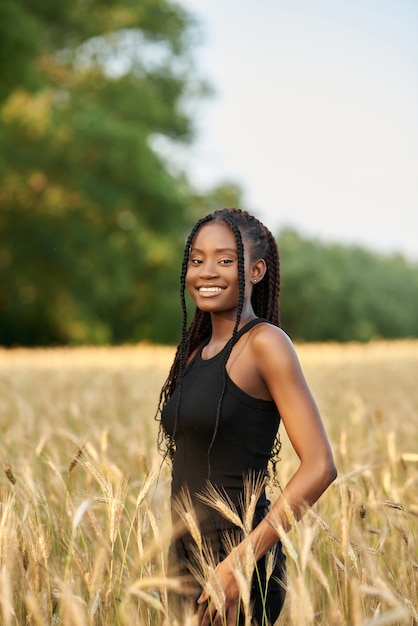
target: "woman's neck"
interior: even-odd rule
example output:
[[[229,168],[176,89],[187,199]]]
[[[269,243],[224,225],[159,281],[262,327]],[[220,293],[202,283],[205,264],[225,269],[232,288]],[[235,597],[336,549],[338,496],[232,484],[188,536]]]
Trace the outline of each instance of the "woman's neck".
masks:
[[[227,342],[232,336],[236,320],[236,317],[232,318],[224,314],[211,314],[211,318],[212,330],[210,342],[213,343]],[[242,312],[238,330],[257,317],[251,307],[251,310]]]

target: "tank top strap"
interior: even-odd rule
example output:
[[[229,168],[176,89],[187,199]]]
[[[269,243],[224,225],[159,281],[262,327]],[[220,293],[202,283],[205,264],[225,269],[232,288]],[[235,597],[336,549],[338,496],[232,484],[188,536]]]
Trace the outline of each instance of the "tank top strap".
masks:
[[[237,334],[236,339],[237,340],[243,335],[250,330],[255,326],[260,323],[268,323],[268,320],[267,320],[263,318],[255,318],[246,324],[239,330]]]

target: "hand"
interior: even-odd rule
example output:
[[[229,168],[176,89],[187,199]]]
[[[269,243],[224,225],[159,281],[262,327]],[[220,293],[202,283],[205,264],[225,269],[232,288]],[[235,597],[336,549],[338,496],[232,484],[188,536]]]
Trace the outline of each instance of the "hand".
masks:
[[[200,626],[235,626],[237,623],[237,618],[241,608],[240,595],[240,591],[234,571],[231,559],[227,557],[218,564],[212,575],[209,579],[202,593],[197,602],[201,605],[207,602],[207,607],[204,613]]]

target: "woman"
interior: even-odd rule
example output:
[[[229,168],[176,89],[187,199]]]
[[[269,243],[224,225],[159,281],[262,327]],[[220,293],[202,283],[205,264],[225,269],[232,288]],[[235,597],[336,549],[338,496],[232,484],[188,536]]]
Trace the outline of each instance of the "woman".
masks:
[[[237,615],[248,609],[241,579],[237,574],[237,565],[248,562],[249,547],[253,556],[254,570],[250,592],[252,624],[274,624],[282,608],[285,592],[285,561],[278,535],[279,526],[288,531],[292,517],[297,520],[321,495],[337,475],[330,446],[318,410],[306,383],[291,341],[279,326],[279,259],[277,245],[270,231],[255,217],[238,209],[221,209],[197,221],[186,243],[181,278],[181,297],[184,315],[181,341],[160,397],[161,420],[160,439],[172,461],[172,515],[176,529],[187,517],[180,511],[182,497],[199,525],[197,536],[189,527],[182,530],[173,541],[169,557],[183,574],[188,570],[201,587],[192,598],[201,608],[201,626],[212,624],[237,624]],[[300,460],[299,468],[271,506],[263,489],[270,459],[275,475],[279,447],[278,430],[280,419]],[[232,509],[244,516],[245,489],[250,481],[263,487],[258,491],[251,528],[242,534],[243,525],[234,521],[234,516],[211,507],[216,489]],[[202,554],[199,536],[215,560],[216,585],[210,580],[203,581],[198,569]],[[188,328],[185,297],[185,287],[196,305],[194,317]]]

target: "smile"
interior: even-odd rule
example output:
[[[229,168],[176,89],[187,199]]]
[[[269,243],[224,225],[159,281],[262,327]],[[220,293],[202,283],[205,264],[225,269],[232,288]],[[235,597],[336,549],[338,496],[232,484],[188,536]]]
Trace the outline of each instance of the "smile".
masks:
[[[215,293],[221,293],[224,289],[225,288],[217,287],[201,287],[196,289],[200,292],[198,293],[206,293],[210,294]]]

